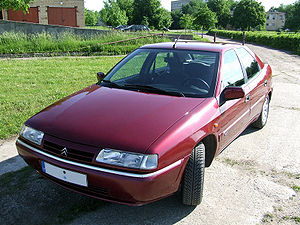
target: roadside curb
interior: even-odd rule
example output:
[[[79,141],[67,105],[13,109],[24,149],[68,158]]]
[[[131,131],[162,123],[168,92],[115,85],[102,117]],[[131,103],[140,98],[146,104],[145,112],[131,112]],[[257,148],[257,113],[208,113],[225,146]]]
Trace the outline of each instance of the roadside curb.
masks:
[[[15,146],[15,142],[17,137],[12,137],[12,138],[0,142],[0,176],[6,173],[16,171],[21,169],[27,166],[27,165],[22,158],[18,155],[17,150]]]

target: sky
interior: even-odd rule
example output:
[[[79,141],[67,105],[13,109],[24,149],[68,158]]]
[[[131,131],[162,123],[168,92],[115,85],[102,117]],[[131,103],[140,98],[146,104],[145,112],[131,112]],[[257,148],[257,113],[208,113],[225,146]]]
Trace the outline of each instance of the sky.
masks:
[[[277,7],[281,4],[281,3],[286,5],[289,4],[296,2],[296,0],[258,0],[258,2],[262,2],[267,12],[272,6]],[[102,9],[103,5],[103,0],[84,0],[85,4],[85,8],[92,10],[100,11]],[[171,1],[173,0],[161,0],[162,6],[168,10],[170,11],[171,9]]]

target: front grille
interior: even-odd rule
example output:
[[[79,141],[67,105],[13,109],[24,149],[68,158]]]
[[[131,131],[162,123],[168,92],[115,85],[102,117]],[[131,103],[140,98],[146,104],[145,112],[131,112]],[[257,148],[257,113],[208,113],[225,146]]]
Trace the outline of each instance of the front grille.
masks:
[[[110,196],[109,190],[108,189],[103,187],[99,187],[91,186],[85,187],[78,185],[66,182],[63,181],[49,175],[44,173],[41,174],[43,175],[51,180],[52,180],[59,184],[72,190],[73,190],[86,194],[93,196],[100,197]]]
[[[87,152],[74,149],[70,148],[67,147],[67,152],[66,154],[62,154],[65,147],[65,146],[60,145],[44,140],[44,144],[43,146],[44,151],[48,153],[53,154],[62,158],[64,158],[77,161],[92,162],[92,160],[95,154]]]

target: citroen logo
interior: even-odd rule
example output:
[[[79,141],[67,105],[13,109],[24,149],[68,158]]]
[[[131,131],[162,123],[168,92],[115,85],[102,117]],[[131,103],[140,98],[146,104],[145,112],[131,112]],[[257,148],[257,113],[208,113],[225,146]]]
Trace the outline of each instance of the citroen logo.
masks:
[[[66,156],[67,156],[68,152],[67,148],[66,147],[62,149],[60,154]]]

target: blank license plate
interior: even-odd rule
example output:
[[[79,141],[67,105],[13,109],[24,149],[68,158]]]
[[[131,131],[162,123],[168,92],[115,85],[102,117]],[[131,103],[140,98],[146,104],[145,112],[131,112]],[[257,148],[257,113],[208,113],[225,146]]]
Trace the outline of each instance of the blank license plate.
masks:
[[[64,169],[61,168],[48,163],[47,162],[41,161],[42,167],[42,171],[45,173],[63,181],[87,187],[87,175],[72,171]]]

